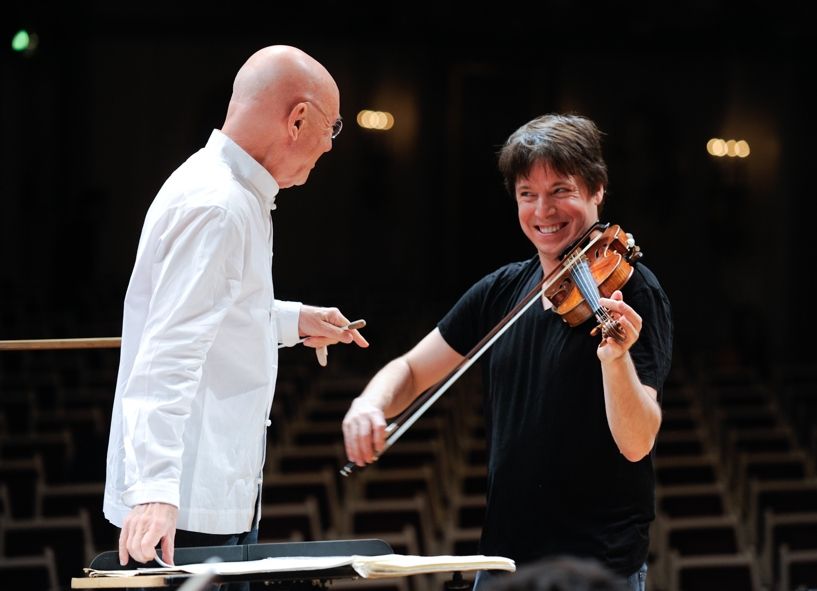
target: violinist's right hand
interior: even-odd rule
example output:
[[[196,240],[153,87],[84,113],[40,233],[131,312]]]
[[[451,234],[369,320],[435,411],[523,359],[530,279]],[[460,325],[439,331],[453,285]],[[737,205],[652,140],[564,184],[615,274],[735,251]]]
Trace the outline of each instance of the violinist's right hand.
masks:
[[[354,400],[342,423],[346,453],[349,461],[361,466],[372,463],[383,450],[385,446],[386,434],[386,422],[383,410],[366,398],[360,396]]]

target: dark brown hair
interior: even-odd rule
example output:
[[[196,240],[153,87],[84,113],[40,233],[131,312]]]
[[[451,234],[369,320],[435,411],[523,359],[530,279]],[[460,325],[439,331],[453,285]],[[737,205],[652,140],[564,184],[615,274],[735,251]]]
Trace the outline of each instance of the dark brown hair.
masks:
[[[499,153],[499,169],[504,178],[505,186],[511,196],[515,196],[515,185],[517,180],[528,175],[532,167],[538,163],[545,164],[562,175],[573,175],[583,182],[589,193],[595,193],[599,188],[606,189],[608,180],[607,167],[602,155],[601,146],[601,138],[602,134],[593,121],[585,117],[571,114],[548,114],[532,120],[519,128],[509,137]]]

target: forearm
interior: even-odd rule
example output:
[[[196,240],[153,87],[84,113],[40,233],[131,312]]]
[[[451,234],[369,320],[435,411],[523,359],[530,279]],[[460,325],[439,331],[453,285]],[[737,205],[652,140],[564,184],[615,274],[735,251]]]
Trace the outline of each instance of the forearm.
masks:
[[[641,384],[630,355],[627,353],[619,357],[601,362],[607,420],[613,437],[621,453],[630,461],[638,461],[648,454],[653,447],[661,421],[660,409],[653,390]]]
[[[417,396],[421,392],[417,391],[411,368],[403,356],[391,361],[385,366],[373,377],[359,397],[360,399],[381,409],[386,417],[393,417],[403,411]]]

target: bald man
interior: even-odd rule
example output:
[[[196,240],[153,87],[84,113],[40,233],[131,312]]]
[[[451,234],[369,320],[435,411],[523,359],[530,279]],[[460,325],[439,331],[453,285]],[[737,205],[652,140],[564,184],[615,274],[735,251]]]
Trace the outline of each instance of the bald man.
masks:
[[[342,329],[349,321],[337,308],[319,308],[275,299],[270,269],[272,262],[272,227],[270,213],[279,189],[304,184],[320,156],[329,151],[341,127],[338,86],[325,68],[310,56],[291,46],[272,46],[254,53],[237,73],[223,129],[213,131],[205,147],[192,156],[167,179],[147,212],[125,301],[120,366],[115,395],[108,452],[104,515],[121,530],[119,546],[120,562],[152,560],[160,543],[164,561],[173,562],[174,547],[256,543],[261,477],[266,445],[266,432],[278,365],[278,344],[293,345],[305,336],[304,345],[320,348],[340,342],[369,346],[358,331]]]

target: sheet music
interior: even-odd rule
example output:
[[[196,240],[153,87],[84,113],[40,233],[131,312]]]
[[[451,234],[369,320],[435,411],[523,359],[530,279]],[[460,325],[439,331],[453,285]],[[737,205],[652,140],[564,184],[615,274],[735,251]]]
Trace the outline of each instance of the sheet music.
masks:
[[[323,557],[302,556],[298,557],[272,557],[254,561],[202,563],[182,565],[173,567],[141,568],[134,570],[108,570],[84,569],[90,577],[126,577],[142,575],[173,574],[196,574],[212,572],[218,575],[231,575],[318,570],[330,569],[349,565],[363,578],[391,577],[436,572],[482,570],[498,570],[515,571],[515,563],[507,558],[478,555],[464,556],[420,556],[391,554],[377,556],[363,556],[359,555]]]
[[[378,556],[353,556],[352,567],[362,578],[375,578],[401,576],[437,572],[485,570],[498,570],[515,571],[515,562],[505,557],[477,555],[463,556],[442,555],[438,556],[423,556],[391,554]]]

